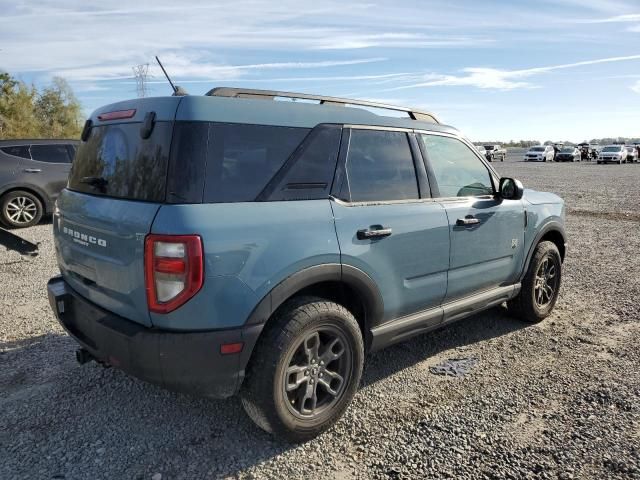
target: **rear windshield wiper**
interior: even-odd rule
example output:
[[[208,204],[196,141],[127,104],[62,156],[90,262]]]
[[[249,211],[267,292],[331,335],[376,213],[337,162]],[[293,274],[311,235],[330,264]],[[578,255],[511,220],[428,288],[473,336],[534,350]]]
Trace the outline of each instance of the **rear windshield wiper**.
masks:
[[[102,177],[89,176],[87,177],[83,177],[80,181],[80,183],[88,184],[88,185],[92,186],[101,190],[105,190],[107,185],[108,185],[108,180]]]

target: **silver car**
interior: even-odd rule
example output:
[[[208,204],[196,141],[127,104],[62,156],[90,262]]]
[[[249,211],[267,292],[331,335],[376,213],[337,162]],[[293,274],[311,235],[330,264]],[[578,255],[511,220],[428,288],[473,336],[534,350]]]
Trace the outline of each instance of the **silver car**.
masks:
[[[637,163],[639,160],[639,156],[638,149],[634,146],[624,146],[627,151],[627,159],[626,159],[628,163]]]
[[[619,164],[626,163],[627,159],[628,153],[624,145],[608,145],[603,148],[600,153],[597,160],[597,164],[606,163],[617,163]]]
[[[526,153],[525,152],[524,161],[533,161],[542,162],[553,161],[554,157],[554,151],[553,146],[549,145],[539,145],[531,147]]]

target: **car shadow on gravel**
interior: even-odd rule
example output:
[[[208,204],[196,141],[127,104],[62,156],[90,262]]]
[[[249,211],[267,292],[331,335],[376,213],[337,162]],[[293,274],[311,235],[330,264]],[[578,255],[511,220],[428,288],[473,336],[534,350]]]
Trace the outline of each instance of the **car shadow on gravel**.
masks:
[[[509,315],[503,306],[493,308],[452,324],[446,325],[436,330],[418,336],[372,354],[368,358],[361,386],[368,386],[437,355],[442,352],[451,350],[451,357],[459,356],[456,349],[508,334],[532,326]]]
[[[27,458],[33,458],[31,452],[45,450],[52,454],[38,459],[38,469],[67,478],[100,465],[107,467],[112,478],[148,477],[158,471],[165,478],[174,478],[184,472],[186,457],[190,469],[199,476],[232,476],[298,447],[281,441],[262,431],[249,420],[236,398],[218,401],[174,393],[137,380],[116,369],[105,369],[95,363],[79,366],[74,359],[75,342],[64,334],[47,334],[28,339],[0,344],[4,352],[0,357],[5,369],[0,404],[4,413],[0,440],[11,443],[12,459],[0,457],[0,473],[18,476],[29,473]],[[443,352],[504,335],[527,326],[509,316],[504,308],[496,308],[447,327],[398,344],[370,356],[361,387],[365,387]],[[81,446],[71,453],[64,446],[69,444]],[[64,445],[56,445],[53,438],[65,437]]]

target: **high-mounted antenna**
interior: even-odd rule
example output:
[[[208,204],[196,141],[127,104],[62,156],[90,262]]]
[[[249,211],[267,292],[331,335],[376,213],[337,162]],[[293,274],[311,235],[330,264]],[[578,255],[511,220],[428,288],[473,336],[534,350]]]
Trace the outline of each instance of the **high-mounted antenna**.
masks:
[[[182,87],[175,85],[174,84],[170,78],[158,57],[159,56],[155,56],[155,58],[160,67],[171,86],[173,90],[174,91],[173,96],[182,96],[187,95],[187,93]]]

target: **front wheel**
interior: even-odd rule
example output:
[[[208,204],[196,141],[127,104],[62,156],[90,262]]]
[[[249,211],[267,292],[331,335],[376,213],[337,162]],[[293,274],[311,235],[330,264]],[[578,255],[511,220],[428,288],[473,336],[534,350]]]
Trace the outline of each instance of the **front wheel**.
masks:
[[[240,393],[242,403],[246,412],[259,427],[293,442],[301,442],[313,438],[331,427],[343,414],[356,392],[360,381],[364,360],[364,347],[359,325],[351,313],[341,305],[315,297],[301,297],[289,302],[279,309],[255,349],[245,382]]]
[[[535,323],[540,322],[550,314],[557,301],[561,283],[562,267],[562,261],[558,248],[553,242],[543,241],[537,245],[526,274],[522,282],[521,290],[518,295],[507,303],[510,313],[528,322]]]

